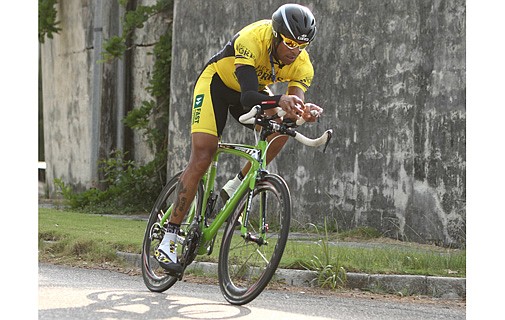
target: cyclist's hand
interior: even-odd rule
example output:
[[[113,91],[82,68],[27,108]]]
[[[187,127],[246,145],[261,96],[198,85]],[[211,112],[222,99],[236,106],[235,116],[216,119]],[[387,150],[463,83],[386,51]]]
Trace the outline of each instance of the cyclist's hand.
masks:
[[[312,103],[305,103],[304,106],[304,111],[302,116],[305,121],[308,122],[315,122],[320,115],[322,114],[323,110],[322,108]]]
[[[283,118],[288,118],[294,120],[292,121],[296,121],[303,113],[304,108],[304,104],[303,102],[298,96],[294,95],[287,95],[283,94],[280,99],[278,104],[286,113],[285,117]]]

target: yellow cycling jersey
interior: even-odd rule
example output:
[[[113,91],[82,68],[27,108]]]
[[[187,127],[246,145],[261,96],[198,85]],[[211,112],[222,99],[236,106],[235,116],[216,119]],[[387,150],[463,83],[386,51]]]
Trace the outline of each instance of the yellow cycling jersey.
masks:
[[[280,66],[278,63],[272,63],[270,57],[273,36],[271,20],[261,20],[247,26],[237,33],[233,39],[217,54],[208,62],[212,65],[226,86],[236,91],[240,92],[240,87],[235,72],[235,64],[250,65],[255,68],[259,83],[258,91],[262,91],[267,86],[273,83],[273,78],[277,82],[288,82],[288,86],[296,86],[300,88],[304,91],[309,87],[313,78],[314,72],[308,53],[304,49],[292,64]],[[274,68],[274,76],[272,74],[272,64]]]

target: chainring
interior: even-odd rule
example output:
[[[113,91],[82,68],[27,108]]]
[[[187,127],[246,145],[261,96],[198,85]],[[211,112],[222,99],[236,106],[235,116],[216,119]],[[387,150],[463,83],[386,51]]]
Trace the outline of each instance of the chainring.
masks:
[[[194,222],[190,226],[188,232],[182,245],[182,252],[181,263],[184,269],[193,262],[197,255],[197,250],[200,243],[201,235],[201,231],[198,223]]]

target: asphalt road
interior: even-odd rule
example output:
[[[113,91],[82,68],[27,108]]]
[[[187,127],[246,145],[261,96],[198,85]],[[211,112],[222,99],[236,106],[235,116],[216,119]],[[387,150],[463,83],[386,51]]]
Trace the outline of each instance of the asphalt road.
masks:
[[[332,295],[321,295],[299,292],[272,290],[265,291],[254,301],[244,306],[234,306],[227,303],[222,296],[218,286],[214,285],[180,282],[164,293],[152,293],[145,288],[141,276],[133,276],[106,270],[84,269],[44,264],[39,264],[38,310],[40,319],[226,319],[346,319],[397,319],[406,320],[423,319],[466,319],[465,307],[440,303],[413,302],[409,300],[382,299]]]

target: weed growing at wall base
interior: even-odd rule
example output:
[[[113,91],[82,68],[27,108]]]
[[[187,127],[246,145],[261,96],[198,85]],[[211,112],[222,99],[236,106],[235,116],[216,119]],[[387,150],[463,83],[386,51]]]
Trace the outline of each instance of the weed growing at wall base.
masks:
[[[318,286],[323,288],[327,287],[334,289],[345,286],[347,279],[346,271],[342,266],[337,263],[332,263],[333,259],[329,246],[329,241],[327,221],[325,217],[324,228],[324,235],[317,243],[321,250],[322,259],[315,254],[309,263],[305,265],[305,268],[309,270],[315,271],[317,275],[315,279]],[[320,235],[319,229],[315,224],[309,224],[315,229],[317,234]]]
[[[102,182],[106,183],[109,186],[104,190],[92,188],[80,193],[74,192],[71,187],[67,185],[60,179],[55,179],[54,183],[65,200],[65,203],[69,208],[90,213],[96,213],[100,214],[107,213],[129,213],[148,212],[155,201],[157,196],[163,185],[163,179],[158,178],[156,174],[157,168],[162,165],[157,162],[164,161],[164,158],[159,158],[154,160],[148,164],[143,166],[138,165],[134,161],[125,159],[125,155],[121,151],[116,151],[112,153],[110,158],[101,162],[101,169],[105,178]]]

